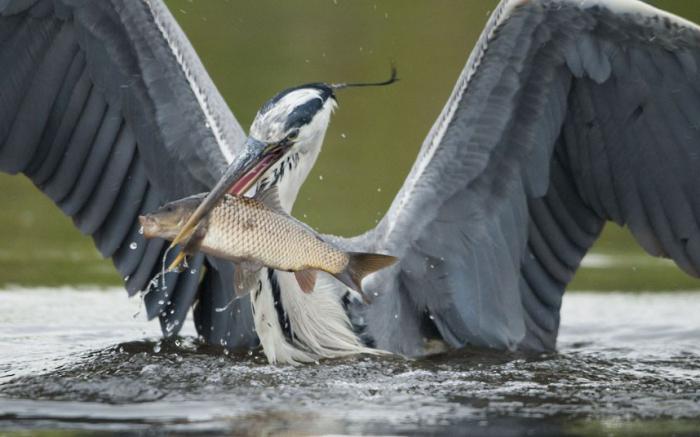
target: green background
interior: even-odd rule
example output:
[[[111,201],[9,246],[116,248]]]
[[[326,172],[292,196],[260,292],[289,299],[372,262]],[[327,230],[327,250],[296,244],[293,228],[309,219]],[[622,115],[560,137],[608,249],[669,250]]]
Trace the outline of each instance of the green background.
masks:
[[[385,212],[409,170],[425,135],[440,111],[496,1],[325,0],[281,1],[172,0],[166,2],[197,50],[214,81],[246,131],[261,103],[283,88],[312,81],[360,81],[385,79],[392,61],[397,65],[401,81],[392,87],[345,91],[338,96],[340,105],[334,117],[322,153],[298,199],[294,215],[323,231],[350,236],[372,227]],[[109,260],[102,260],[89,238],[79,234],[57,208],[22,176],[0,176],[0,285],[121,284]],[[594,290],[667,290],[700,288],[698,280],[686,276],[668,261],[654,259],[645,255],[624,231],[611,224],[594,248],[595,257],[581,269],[570,288]],[[700,23],[700,1],[677,0],[653,2],[658,6]]]

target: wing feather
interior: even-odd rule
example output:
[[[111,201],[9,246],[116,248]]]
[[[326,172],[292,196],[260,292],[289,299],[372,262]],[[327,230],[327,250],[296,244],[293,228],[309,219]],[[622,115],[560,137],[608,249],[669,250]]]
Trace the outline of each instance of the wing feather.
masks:
[[[606,219],[628,226],[639,243],[651,254],[671,257],[685,272],[698,277],[700,270],[698,204],[700,197],[700,103],[698,65],[700,54],[700,27],[633,0],[505,0],[498,6],[458,81],[452,96],[426,139],[411,173],[381,224],[359,241],[401,257],[398,267],[375,275],[368,286],[382,295],[367,311],[369,328],[379,347],[411,355],[420,354],[433,324],[442,339],[457,348],[466,344],[504,348],[550,349],[555,346],[562,295],[587,250],[597,238]],[[408,338],[403,331],[416,330],[422,334]]]
[[[148,288],[152,276],[161,270],[165,244],[162,240],[144,240],[136,216],[153,210],[165,202],[209,189],[215,183],[245,137],[243,131],[216,90],[185,36],[160,0],[119,0],[78,2],[71,0],[6,0],[0,2],[0,148],[0,171],[25,174],[70,217],[81,232],[92,236],[99,251],[113,261],[130,295]],[[165,335],[177,334],[198,292],[228,296],[233,290],[222,276],[230,274],[223,263],[196,257],[187,273],[166,275],[165,283],[152,284],[145,299],[149,318],[159,316]],[[245,327],[247,344],[256,342],[251,330]],[[242,329],[249,320],[243,315],[235,327]]]

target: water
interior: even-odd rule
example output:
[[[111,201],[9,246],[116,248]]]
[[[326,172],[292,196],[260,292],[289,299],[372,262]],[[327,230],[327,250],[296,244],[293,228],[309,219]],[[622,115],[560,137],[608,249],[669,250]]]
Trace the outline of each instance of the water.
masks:
[[[268,365],[260,352],[224,354],[221,348],[203,345],[196,340],[190,322],[178,341],[160,342],[157,324],[130,317],[139,302],[127,300],[122,290],[82,290],[64,289],[14,289],[0,292],[0,432],[20,429],[197,432],[250,434],[267,433],[442,433],[467,432],[519,435],[530,431],[540,435],[577,434],[674,433],[694,436],[700,429],[700,303],[700,293],[570,293],[565,297],[558,353],[531,356],[488,351],[467,350],[422,360],[397,358],[358,357],[298,367]]]

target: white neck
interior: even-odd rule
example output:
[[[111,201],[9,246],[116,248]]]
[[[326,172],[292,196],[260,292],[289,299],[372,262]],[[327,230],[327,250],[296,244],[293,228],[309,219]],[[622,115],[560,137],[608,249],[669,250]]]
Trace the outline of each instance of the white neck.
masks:
[[[305,181],[314,165],[321,150],[332,113],[336,105],[334,99],[329,99],[309,124],[300,129],[298,140],[289,152],[266,172],[258,184],[258,189],[262,186],[268,188],[273,184],[278,185],[281,205],[286,212],[290,213],[302,185]]]
[[[285,212],[291,213],[292,209],[302,185],[307,178],[316,161],[321,149],[324,137],[323,133],[316,141],[316,144],[309,145],[302,150],[292,152],[279,161],[268,173],[273,176],[275,171],[280,172],[282,166],[286,166],[283,175],[277,183],[281,205]]]

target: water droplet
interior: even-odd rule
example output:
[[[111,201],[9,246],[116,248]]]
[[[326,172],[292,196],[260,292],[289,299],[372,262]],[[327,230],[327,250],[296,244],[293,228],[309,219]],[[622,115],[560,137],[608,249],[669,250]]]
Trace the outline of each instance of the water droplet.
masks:
[[[430,269],[434,269],[436,267],[432,264],[430,264]]]
[[[139,229],[138,233],[141,235],[143,235],[144,231],[144,229],[142,225]]]
[[[206,122],[205,125],[206,128],[209,129],[211,127],[210,124],[211,123]]]
[[[136,242],[131,242],[131,244],[129,246],[130,249],[133,250],[137,249],[138,246]]]
[[[196,273],[196,269],[191,269],[190,272],[190,274],[194,274]]]
[[[435,320],[435,317],[431,314],[430,316],[429,314],[429,319],[431,320]]]
[[[123,279],[125,282],[129,280],[130,276],[128,275],[123,278]]]
[[[153,350],[154,353],[159,353],[161,350],[161,343],[159,342],[154,345]]]
[[[319,175],[318,179],[319,177],[319,181],[320,179],[322,182],[323,178],[323,175]]]
[[[395,314],[394,317],[396,319],[398,319],[399,315],[398,317],[398,314]]]
[[[159,300],[158,303],[159,305],[163,305],[165,303],[164,300]]]
[[[223,353],[228,356],[229,355],[229,351],[228,349],[224,349]]]
[[[341,133],[340,137],[341,135],[341,139],[342,137],[343,139],[347,138],[347,135],[345,133]]]
[[[381,187],[378,187],[377,190],[377,192],[381,192]]]

